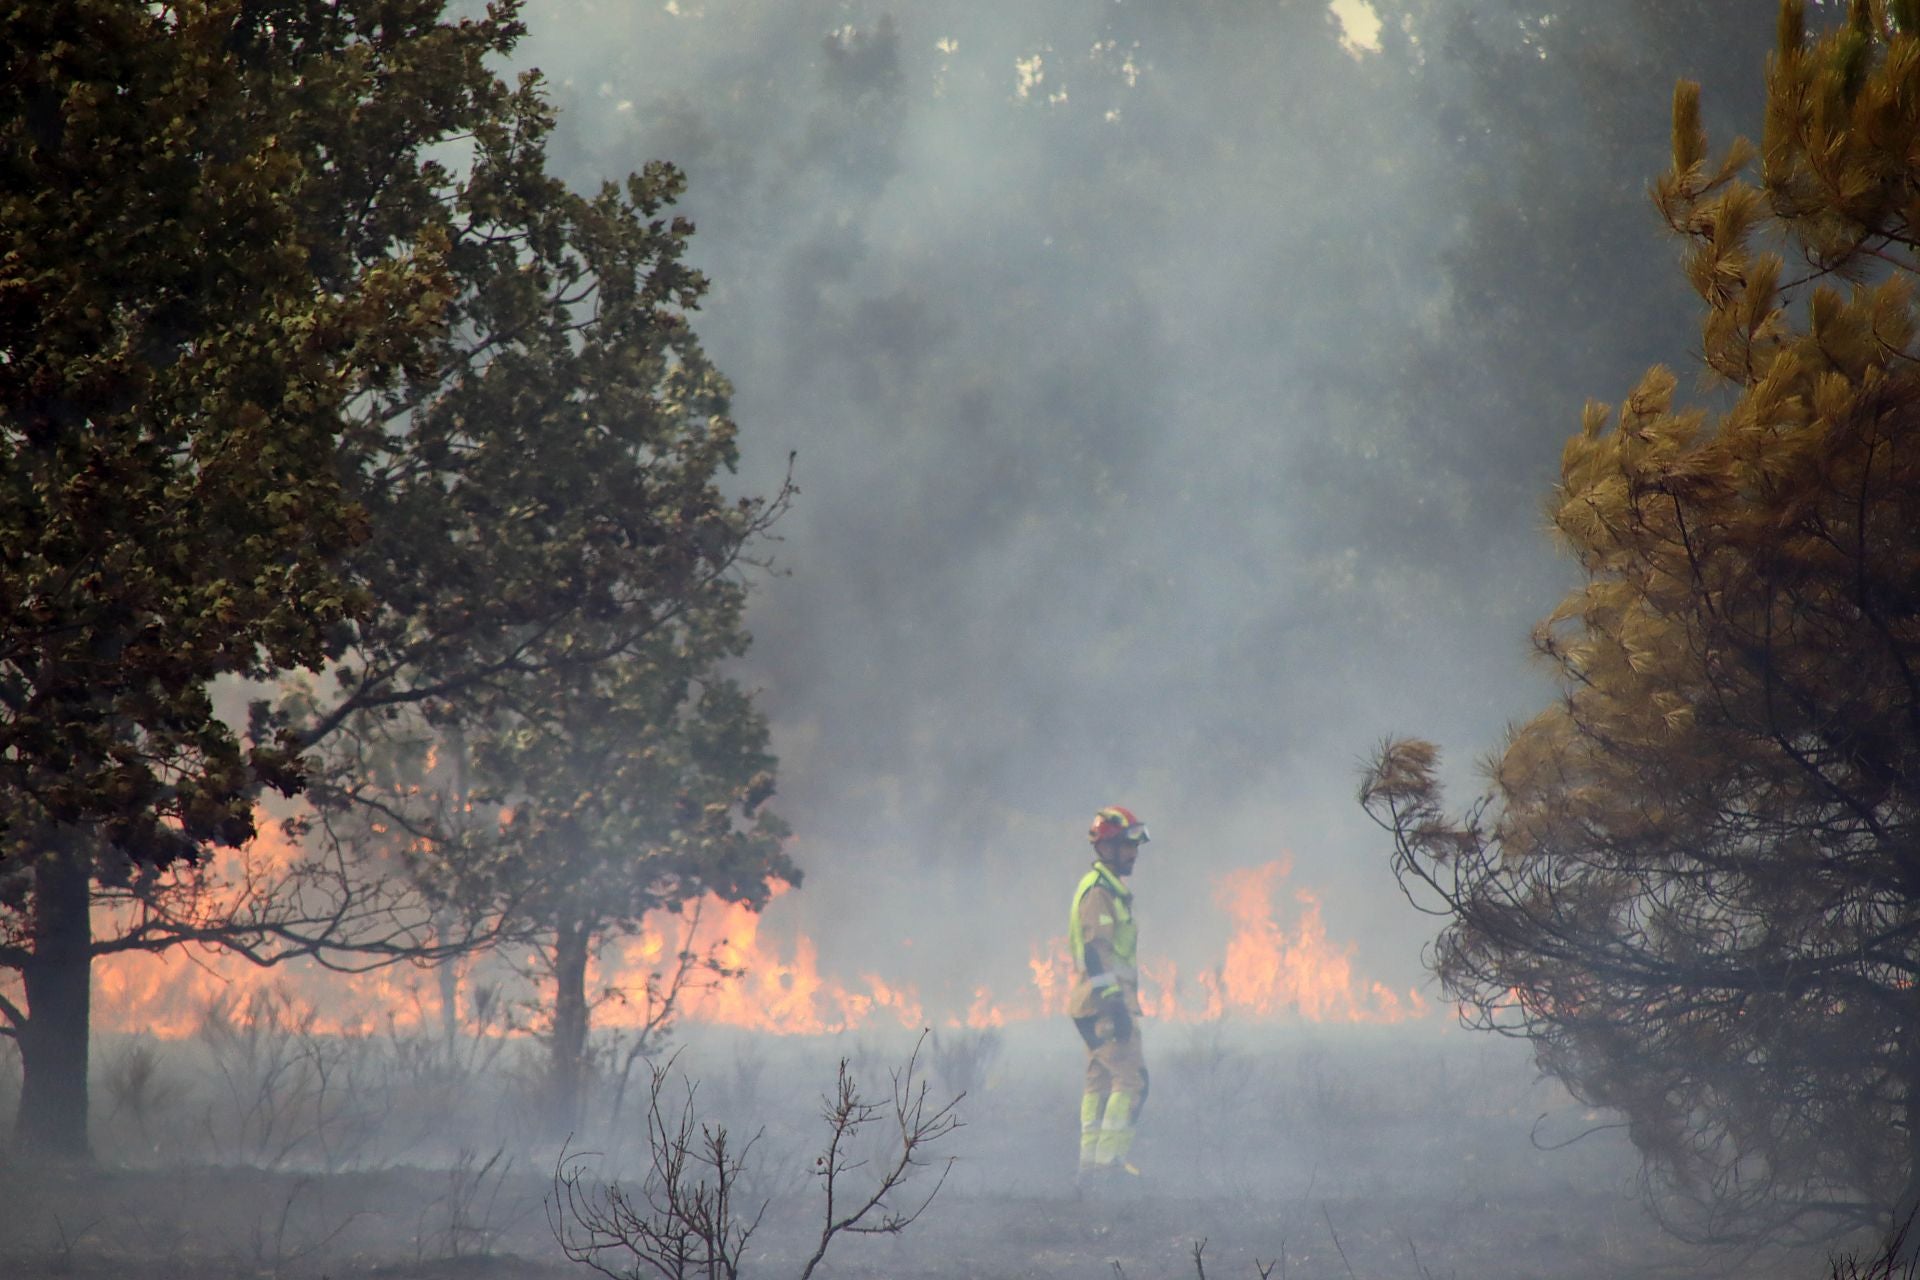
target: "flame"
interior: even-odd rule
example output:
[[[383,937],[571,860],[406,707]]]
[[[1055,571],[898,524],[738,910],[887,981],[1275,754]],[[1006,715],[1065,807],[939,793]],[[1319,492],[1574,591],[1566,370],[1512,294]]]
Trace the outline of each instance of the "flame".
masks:
[[[1411,989],[1404,1007],[1398,995],[1376,981],[1358,989],[1352,971],[1353,943],[1337,946],[1328,941],[1318,896],[1303,887],[1292,894],[1300,909],[1296,928],[1290,933],[1276,921],[1273,900],[1278,883],[1290,873],[1290,859],[1282,857],[1258,867],[1228,873],[1217,882],[1216,901],[1236,926],[1209,996],[1209,1017],[1221,1008],[1255,1016],[1291,1013],[1309,1021],[1389,1022],[1425,1012],[1426,1002]]]
[[[982,1029],[1004,1027],[1009,1019],[1008,1013],[995,1003],[990,989],[983,986],[975,989],[974,996],[965,1019],[965,1026]]]
[[[1329,941],[1317,895],[1303,888],[1293,892],[1299,915],[1291,930],[1281,924],[1274,903],[1278,886],[1290,874],[1291,860],[1284,856],[1259,866],[1230,872],[1215,880],[1215,901],[1231,924],[1221,962],[1185,981],[1175,960],[1149,954],[1140,961],[1140,1002],[1145,1016],[1168,1023],[1202,1023],[1230,1015],[1256,1019],[1296,1018],[1311,1022],[1392,1023],[1425,1016],[1430,1004],[1414,989],[1401,994],[1374,980],[1360,985],[1352,973],[1353,944],[1338,946]],[[1030,949],[1031,992],[1004,1004],[983,988],[977,990],[964,1018],[949,1018],[949,1026],[998,1027],[1012,1021],[1065,1015],[1072,995],[1074,972],[1066,938],[1055,937]]]
[[[1073,966],[1065,937],[1057,937],[1044,947],[1038,944],[1033,945],[1029,963],[1039,1000],[1039,1012],[1045,1015],[1060,1015],[1066,1013],[1073,983]]]
[[[608,986],[645,985],[647,975],[660,971],[663,962],[683,952],[705,958],[737,977],[706,982],[697,975],[677,995],[678,1016],[694,1021],[777,1034],[824,1034],[857,1028],[883,1014],[910,1028],[922,1025],[923,1011],[914,987],[890,982],[876,974],[864,975],[854,987],[820,974],[816,944],[802,933],[787,956],[759,939],[762,916],[746,906],[707,899],[676,913],[656,913],[639,935],[620,944]],[[628,1006],[628,1012],[605,1019],[607,1025],[642,1025],[642,1007]],[[775,885],[773,897],[784,895],[787,886]],[[678,936],[670,952],[669,930]]]
[[[1310,1022],[1391,1023],[1426,1016],[1430,1004],[1414,989],[1401,994],[1377,981],[1358,983],[1351,968],[1355,945],[1330,943],[1317,894],[1302,888],[1292,892],[1298,915],[1291,929],[1282,924],[1274,901],[1280,885],[1290,874],[1291,860],[1284,856],[1259,866],[1229,872],[1216,879],[1214,899],[1230,924],[1222,961],[1186,980],[1174,959],[1148,954],[1140,961],[1140,1004],[1146,1017],[1169,1023],[1204,1023],[1230,1016],[1254,1019],[1294,1018]],[[1065,1014],[1075,979],[1065,937],[1031,949],[1032,998],[1007,1009],[978,994],[965,1022],[971,1026],[998,1026],[1009,1020]]]
[[[177,945],[162,952],[123,951],[96,961],[92,969],[94,1011],[100,1025],[173,1039],[193,1034],[216,1008],[241,1025],[289,1003],[313,1014],[310,1030],[325,1035],[366,1035],[377,1031],[412,1032],[441,1014],[437,977],[407,964],[354,974],[290,966],[262,967],[231,951]],[[278,822],[261,821],[258,835],[242,848],[218,851],[203,874],[205,913],[210,919],[243,902],[265,881],[294,863],[303,853]],[[104,900],[93,908],[93,930],[96,940],[127,937],[142,921],[142,909],[134,901]]]
[[[1013,997],[1002,998],[986,985],[975,986],[965,1013],[947,1016],[944,1025],[955,1028],[996,1029],[1013,1023],[1066,1015],[1075,981],[1067,941],[1063,936],[1031,945],[1029,963],[1031,986]]]
[[[590,972],[591,991],[613,997],[595,1010],[596,1026],[629,1029],[647,1025],[661,980],[685,953],[699,958],[676,997],[675,1018],[772,1034],[818,1035],[895,1023],[911,1028],[928,1025],[928,1011],[916,987],[872,971],[848,982],[821,970],[814,940],[798,930],[784,946],[762,935],[763,915],[745,906],[710,899],[649,917],[639,934],[613,941]],[[1149,952],[1142,961],[1140,1002],[1147,1017],[1170,1023],[1204,1023],[1227,1017],[1386,1024],[1427,1015],[1431,1006],[1415,989],[1401,992],[1354,975],[1355,945],[1329,939],[1318,895],[1305,887],[1283,892],[1292,865],[1286,856],[1217,877],[1213,897],[1226,922],[1218,962],[1184,972],[1173,959]],[[315,1032],[345,1035],[418,1031],[456,1021],[441,1001],[461,988],[429,970],[402,965],[360,974],[339,974],[306,964],[261,968],[230,952],[177,947],[161,953],[120,952],[94,964],[94,1009],[99,1025],[175,1039],[195,1033],[213,1008],[241,1023],[272,1007],[271,996],[313,1011]],[[1075,976],[1063,936],[1029,945],[1030,982],[1008,993],[980,984],[934,1015],[942,1026],[987,1029],[1066,1014]],[[263,823],[255,842],[219,856],[207,877],[213,897],[240,894],[301,855],[277,824]],[[96,907],[96,937],[118,936],[137,923],[136,907],[120,904]]]

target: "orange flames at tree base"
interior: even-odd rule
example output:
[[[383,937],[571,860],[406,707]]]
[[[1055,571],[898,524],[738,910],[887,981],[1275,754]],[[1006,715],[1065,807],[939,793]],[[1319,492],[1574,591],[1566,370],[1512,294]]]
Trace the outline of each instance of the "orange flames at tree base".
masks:
[[[683,914],[650,918],[640,935],[614,940],[590,974],[591,991],[603,998],[593,1017],[598,1027],[630,1030],[647,1024],[647,982],[685,949],[735,975],[721,979],[702,969],[676,996],[676,1019],[778,1035],[835,1033],[877,1024],[987,1028],[1064,1015],[1074,982],[1063,936],[1030,945],[1030,984],[1008,996],[977,984],[963,1005],[929,1011],[915,987],[871,972],[849,982],[820,972],[817,945],[802,932],[785,950],[762,940],[762,916],[738,905],[706,900]],[[1188,977],[1168,957],[1148,955],[1141,964],[1141,1004],[1147,1017],[1167,1023],[1205,1023],[1228,1017],[1325,1023],[1392,1023],[1425,1016],[1431,1007],[1416,991],[1396,992],[1377,982],[1363,982],[1352,973],[1353,945],[1329,941],[1316,894],[1296,888],[1292,924],[1282,924],[1276,904],[1291,864],[1285,857],[1217,877],[1213,897],[1227,921],[1222,959]],[[176,949],[158,955],[125,952],[94,963],[94,1023],[106,1029],[175,1038],[191,1035],[216,1004],[231,1018],[246,1018],[247,1002],[262,990],[281,990],[313,1011],[316,1030],[339,1034],[408,1033],[473,1022],[469,1009],[448,1020],[444,995],[485,982],[513,986],[500,961],[483,958],[460,966],[456,983],[436,971],[405,965],[363,974],[337,974],[303,962],[264,970],[226,952]],[[521,978],[527,1008],[538,1008],[540,994]],[[482,1030],[512,1031],[510,1020]]]

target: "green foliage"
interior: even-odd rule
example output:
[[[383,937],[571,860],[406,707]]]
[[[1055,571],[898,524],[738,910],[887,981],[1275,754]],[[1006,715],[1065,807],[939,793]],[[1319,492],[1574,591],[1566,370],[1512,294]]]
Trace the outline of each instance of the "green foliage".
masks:
[[[367,595],[340,572],[339,556],[366,536],[366,515],[343,490],[332,464],[350,403],[428,365],[449,295],[444,239],[433,226],[405,225],[371,245],[331,193],[344,184],[372,182],[375,156],[288,121],[346,120],[392,67],[403,40],[383,50],[349,31],[319,42],[267,6],[211,3],[161,7],[101,0],[65,0],[0,10],[0,46],[7,50],[0,127],[0,626],[0,784],[11,799],[59,822],[96,826],[124,857],[154,866],[250,835],[253,787],[298,788],[299,763],[285,741],[241,742],[212,712],[209,680],[320,664],[334,652],[340,627],[366,609]],[[330,9],[307,24],[346,24],[349,15]]]
[[[98,953],[200,942],[240,951],[262,964],[305,953],[361,965],[442,953],[503,931],[502,909],[562,874],[550,840],[507,838],[470,803],[468,742],[525,777],[480,780],[605,857],[621,838],[651,838],[675,880],[647,863],[618,919],[699,886],[764,902],[768,876],[796,876],[779,852],[763,723],[713,665],[739,652],[743,557],[783,504],[721,493],[738,451],[724,383],[686,321],[705,284],[681,259],[693,226],[670,212],[684,179],[664,163],[582,196],[546,172],[552,115],[535,72],[506,84],[490,68],[523,34],[513,0],[451,22],[440,0],[214,0],[177,4],[66,0],[0,8],[8,64],[0,270],[0,610],[0,792],[17,811],[17,874],[1,876],[0,963],[26,972],[29,999]],[[224,887],[200,864],[207,845],[244,843],[262,784],[305,795],[317,813],[307,857],[277,868],[248,864]],[[37,866],[88,866],[100,897],[138,900],[137,923],[122,937],[90,939],[86,900],[56,915]],[[220,676],[282,681],[282,695],[254,703],[244,737],[216,717],[209,685]],[[33,1079],[47,1079],[48,1019],[0,1000]],[[592,778],[534,746],[616,727],[632,737],[594,743]],[[84,1148],[84,1106],[61,1116],[57,1144]]]
[[[627,987],[590,983],[589,965],[609,940],[638,931],[649,912],[697,908],[703,894],[762,908],[774,879],[797,884],[801,875],[782,850],[787,828],[763,807],[774,788],[765,722],[744,691],[714,672],[716,662],[742,646],[736,591],[642,646],[590,667],[558,667],[529,682],[525,704],[538,710],[507,715],[466,735],[472,777],[487,794],[506,803],[500,828],[482,856],[470,845],[451,855],[435,849],[414,859],[417,872],[441,892],[469,907],[504,912],[530,975],[549,990],[530,1023],[550,1045],[553,1122],[561,1133],[577,1124],[588,1064],[588,1034],[595,1007],[611,999],[638,1005],[643,1025],[633,1052],[652,1052],[670,1027],[683,988],[731,976],[714,960],[681,943],[658,956],[653,972],[629,976]]]
[[[435,173],[434,205],[451,210],[446,257],[455,292],[432,368],[362,401],[341,455],[350,490],[369,514],[369,536],[345,562],[372,602],[326,680],[296,689],[261,719],[310,748],[323,833],[380,875],[403,867],[447,915],[475,917],[536,945],[578,945],[705,892],[761,905],[771,879],[798,880],[779,846],[784,830],[760,806],[773,787],[764,723],[748,698],[717,671],[748,643],[739,623],[747,556],[788,499],[730,499],[719,486],[738,458],[727,383],[706,358],[687,319],[706,283],[681,260],[693,225],[670,212],[685,179],[663,162],[585,196],[548,173],[546,148],[554,118],[532,74],[509,90],[468,95],[486,103],[464,171]]]
[[[532,74],[510,91],[501,86],[473,127],[471,164],[460,176],[437,170],[436,205],[454,212],[446,255],[456,292],[432,372],[363,401],[341,455],[351,491],[369,513],[370,537],[349,555],[350,572],[375,605],[359,623],[329,679],[287,698],[272,717],[320,753],[315,792],[323,802],[350,802],[371,751],[513,723],[540,723],[553,683],[592,682],[600,665],[685,644],[694,621],[725,614],[723,652],[734,652],[741,558],[786,500],[728,499],[717,486],[737,460],[736,426],[727,415],[728,385],[706,358],[686,318],[706,283],[681,261],[692,224],[668,213],[685,180],[662,162],[584,197],[547,173],[545,147],[554,119]]]
[[[1674,166],[1654,187],[1661,214],[1687,241],[1686,275],[1707,305],[1700,351],[1729,391],[1717,413],[1679,405],[1674,374],[1656,367],[1617,411],[1593,405],[1566,448],[1549,518],[1586,579],[1535,632],[1535,647],[1560,675],[1562,699],[1516,731],[1494,766],[1494,795],[1461,822],[1442,815],[1430,747],[1392,743],[1369,773],[1362,801],[1394,833],[1401,881],[1449,921],[1433,956],[1438,976],[1478,1025],[1531,1039],[1541,1065],[1589,1103],[1618,1110],[1665,1191],[1706,1211],[1693,1225],[1710,1234],[1802,1232],[1902,1220],[1920,1197],[1920,863],[1920,411],[1912,147],[1920,122],[1920,41],[1874,6],[1855,5],[1846,24],[1810,40],[1800,6],[1786,3],[1772,64],[1757,186],[1743,176],[1753,152],[1741,143],[1711,166],[1698,127],[1698,91],[1684,84],[1675,97]],[[1798,265],[1759,245],[1772,238],[1798,250]]]
[[[536,720],[516,719],[474,744],[476,775],[498,789],[510,806],[496,869],[500,888],[516,897],[516,911],[550,928],[562,924],[598,933],[616,927],[634,927],[653,909],[676,909],[704,892],[763,907],[770,875],[794,883],[800,875],[780,850],[781,824],[762,808],[774,785],[764,721],[740,688],[707,672],[711,657],[686,649],[650,660],[637,656],[549,687],[551,714]]]
[[[736,599],[739,557],[784,501],[727,500],[716,481],[738,457],[725,386],[685,321],[705,282],[680,261],[692,225],[668,213],[684,179],[665,163],[583,197],[545,171],[552,115],[534,73],[509,86],[486,66],[521,35],[514,4],[448,23],[439,3],[145,5],[94,1],[7,9],[6,274],[0,281],[0,395],[10,450],[0,481],[0,604],[9,619],[0,666],[0,748],[8,791],[55,821],[99,829],[126,857],[101,871],[124,880],[127,858],[152,868],[251,836],[254,796],[263,781],[342,813],[374,801],[383,826],[452,848],[443,813],[407,811],[406,798],[433,797],[402,759],[442,733],[521,714],[529,682],[602,663],[678,635],[683,619]],[[208,684],[224,674],[259,678],[326,667],[275,704],[256,704],[245,742],[215,715]]]

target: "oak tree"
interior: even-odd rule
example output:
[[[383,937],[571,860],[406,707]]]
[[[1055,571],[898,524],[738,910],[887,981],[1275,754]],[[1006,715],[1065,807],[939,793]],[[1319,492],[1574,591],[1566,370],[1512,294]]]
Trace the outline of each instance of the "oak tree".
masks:
[[[455,860],[436,870],[470,881],[478,874],[513,915],[514,954],[544,994],[532,1024],[549,1049],[549,1118],[558,1134],[576,1129],[593,1061],[588,1037],[595,1011],[614,1001],[626,1007],[632,1035],[620,1076],[658,1050],[688,990],[735,976],[695,946],[699,914],[712,900],[764,907],[775,880],[797,885],[801,875],[782,849],[786,827],[764,807],[775,786],[765,722],[746,691],[721,673],[720,664],[744,648],[737,589],[615,660],[558,673],[538,685],[538,715],[511,715],[470,737],[475,782],[507,807],[493,858]],[[633,955],[623,982],[612,975],[623,959],[609,947],[650,929],[652,950]]]
[[[292,793],[302,782],[296,743],[271,732],[246,742],[215,710],[208,686],[218,676],[257,677],[325,662],[368,601],[338,561],[366,532],[333,462],[345,414],[355,399],[429,366],[449,288],[441,239],[430,226],[384,239],[379,252],[343,253],[348,220],[314,193],[368,158],[328,146],[317,121],[349,115],[388,71],[377,43],[344,29],[331,47],[286,51],[287,35],[267,6],[232,3],[143,4],[66,0],[1,9],[0,141],[0,711],[0,963],[20,971],[33,1018],[9,1000],[0,1006],[29,1066],[21,1113],[24,1138],[73,1149],[71,1117],[85,1066],[87,907],[91,882],[121,887],[252,835],[255,793],[264,785]]]
[[[507,930],[501,895],[451,892],[436,867],[486,864],[500,833],[467,821],[419,760],[472,727],[544,722],[540,686],[670,639],[677,619],[738,592],[742,555],[785,502],[726,497],[719,487],[737,452],[724,384],[685,319],[705,283],[680,261],[691,225],[666,213],[683,180],[664,163],[586,196],[546,172],[551,114],[536,73],[507,84],[492,69],[523,33],[512,2],[451,22],[439,0],[242,0],[174,6],[97,2],[6,10],[20,111],[12,116],[8,242],[52,263],[42,294],[15,296],[2,372],[22,375],[5,429],[80,463],[18,488],[77,505],[47,578],[124,629],[78,630],[23,587],[22,669],[55,673],[76,692],[29,728],[64,750],[7,791],[16,839],[0,921],[0,963],[27,976],[25,1005],[0,1004],[27,1066],[21,1136],[47,1151],[84,1154],[87,966],[98,955],[200,943],[268,965],[302,954],[345,968],[442,954]],[[121,347],[179,380],[149,379],[176,432],[97,478],[82,465],[93,436],[116,450],[138,439],[105,415],[147,403],[148,383],[108,381],[89,403],[49,381],[29,340],[89,378]],[[244,844],[262,783],[306,797],[300,852],[290,863],[205,856],[211,847]],[[168,164],[127,172],[108,230],[71,244],[44,233],[72,192],[150,152]],[[243,735],[213,715],[210,683],[221,675],[280,680],[305,668],[284,696],[256,700]],[[93,757],[75,747],[95,723],[133,745],[89,752],[151,768],[161,781],[142,793],[116,772],[69,803]],[[139,282],[117,275],[117,252],[150,245],[171,311],[143,330]],[[46,521],[35,508],[8,519],[6,555],[31,544]],[[151,559],[172,575],[153,588],[123,569]],[[46,655],[59,644],[95,664],[74,675]],[[106,904],[123,929],[94,938],[89,911]],[[38,304],[81,289],[71,320]],[[232,348],[254,360],[230,375],[214,357]],[[48,138],[72,145],[51,169]],[[15,745],[8,762],[43,765]],[[188,730],[191,750],[161,753]]]
[[[589,954],[648,915],[710,895],[764,905],[772,879],[799,882],[780,847],[784,828],[760,807],[774,789],[765,725],[751,699],[721,669],[747,647],[739,618],[757,547],[794,492],[789,483],[769,498],[728,497],[722,486],[739,457],[728,384],[707,358],[687,318],[707,284],[682,261],[693,226],[669,213],[684,177],[669,165],[653,165],[588,197],[572,191],[546,171],[552,113],[531,80],[513,97],[510,122],[478,134],[447,257],[459,285],[449,346],[435,375],[369,401],[349,439],[352,488],[369,512],[369,539],[348,555],[374,602],[339,661],[273,711],[271,720],[310,751],[319,843],[367,869],[421,889],[436,907],[434,928],[481,929],[530,956],[556,1001],[534,1021],[549,1034],[557,1110],[570,1115],[580,1095],[592,998],[585,983]],[[680,983],[702,967],[675,956],[650,988],[633,996],[655,1001],[645,1020],[659,1029]],[[385,868],[366,868],[369,850],[386,856]]]

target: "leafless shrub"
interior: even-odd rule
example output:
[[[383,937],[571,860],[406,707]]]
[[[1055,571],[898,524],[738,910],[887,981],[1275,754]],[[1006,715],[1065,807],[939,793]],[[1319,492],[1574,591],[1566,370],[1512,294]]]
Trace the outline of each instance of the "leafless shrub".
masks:
[[[730,1041],[720,1060],[709,1064],[704,1058],[701,1073],[701,1093],[708,1116],[721,1123],[742,1123],[776,1109],[769,1097],[784,1074],[769,1065],[765,1041],[759,1036],[742,1036]],[[764,1167],[769,1159],[779,1159],[778,1151],[771,1157],[763,1150],[758,1163]]]
[[[185,1255],[194,1233],[190,1225],[172,1204],[161,1206],[130,1207],[126,1212],[124,1222],[130,1240],[150,1273],[155,1276],[186,1275],[193,1273]]]
[[[867,1195],[854,1194],[850,1213],[838,1206],[837,1193],[845,1190],[844,1175],[868,1164],[854,1152],[865,1131],[888,1111],[887,1105],[863,1099],[844,1059],[838,1070],[835,1095],[825,1101],[824,1116],[830,1134],[826,1149],[816,1161],[813,1174],[821,1181],[824,1205],[823,1227],[814,1251],[801,1271],[801,1280],[807,1280],[839,1234],[897,1234],[916,1221],[942,1187],[954,1161],[947,1157],[933,1187],[911,1209],[900,1209],[889,1201],[928,1161],[928,1148],[954,1133],[961,1125],[956,1109],[963,1095],[955,1095],[937,1106],[931,1105],[927,1083],[919,1074],[920,1052],[927,1038],[924,1032],[903,1068],[892,1072],[891,1113],[894,1125],[889,1135],[899,1141],[890,1158],[879,1164]]]
[[[306,1223],[300,1223],[298,1209],[304,1196],[318,1185],[313,1177],[302,1176],[285,1183],[263,1182],[255,1184],[252,1191],[257,1211],[251,1214],[244,1249],[234,1251],[245,1259],[245,1273],[274,1280],[322,1252],[365,1215],[357,1210],[340,1216],[329,1211],[322,1185],[318,1208],[306,1214]]]
[[[697,902],[686,915],[679,944],[670,964],[648,972],[640,983],[626,987],[607,987],[597,1003],[616,1003],[639,1015],[639,1020],[626,1031],[615,1031],[603,1053],[608,1065],[618,1062],[610,1127],[617,1129],[634,1064],[645,1060],[650,1067],[669,1042],[684,997],[696,991],[707,990],[739,976],[741,971],[723,964],[718,947],[696,950],[695,944],[705,904]]]
[[[383,1091],[360,1088],[355,1069],[367,1055],[367,1037],[324,1034],[317,1030],[317,1012],[276,987],[253,992],[242,1006],[220,998],[208,1003],[196,1036],[211,1058],[220,1096],[203,1110],[203,1130],[215,1156],[226,1161],[277,1169],[297,1159],[315,1161],[330,1172],[353,1162],[377,1133],[381,1117],[377,1107],[390,1100]]]
[[[388,1100],[382,1111],[405,1119],[405,1132],[396,1134],[390,1128],[385,1137],[412,1152],[434,1143],[441,1135],[469,1130],[485,1096],[509,1075],[500,1069],[518,1044],[507,1033],[507,1003],[498,998],[498,988],[491,984],[475,985],[459,1020],[437,1036],[393,1026],[380,1038],[372,1066],[374,1087]]]
[[[425,1261],[428,1241],[432,1240],[440,1258],[486,1257],[492,1254],[501,1237],[532,1211],[529,1206],[516,1206],[503,1214],[501,1195],[515,1162],[502,1143],[484,1160],[471,1148],[462,1148],[446,1173],[446,1191],[428,1209],[442,1211],[443,1218],[435,1232],[416,1232],[416,1261]]]
[[[749,1218],[736,1207],[735,1196],[757,1136],[736,1149],[726,1128],[700,1122],[694,1111],[696,1087],[689,1082],[677,1110],[666,1102],[671,1063],[651,1065],[645,1124],[651,1164],[636,1193],[616,1181],[602,1186],[590,1181],[588,1166],[596,1153],[562,1151],[545,1205],[550,1229],[568,1258],[608,1277],[625,1278],[653,1274],[672,1280],[693,1276],[737,1278],[744,1249],[765,1214],[764,1200]]]
[[[740,1042],[728,1056],[728,1071],[718,1082],[723,1115],[756,1115],[762,1110],[768,1065],[764,1040],[755,1038]]]
[[[1353,1267],[1347,1256],[1330,1213],[1324,1202],[1321,1207],[1323,1216],[1336,1251],[1348,1275],[1350,1280],[1357,1280]]]
[[[130,1119],[145,1146],[154,1144],[153,1123],[159,1114],[179,1104],[186,1095],[185,1086],[162,1071],[160,1051],[152,1040],[143,1036],[124,1043],[104,1062],[97,1084],[106,1103],[105,1116],[108,1123]]]
[[[1211,1193],[1248,1201],[1256,1200],[1268,1171],[1267,1157],[1253,1150],[1245,1139],[1253,1125],[1273,1130],[1298,1125],[1290,1090],[1273,1088],[1274,1066],[1239,1048],[1218,1022],[1187,1028],[1155,1065],[1151,1105],[1162,1118],[1158,1123],[1189,1135],[1211,1153],[1200,1176]],[[1241,1107],[1221,1107],[1214,1101],[1222,1097],[1242,1099]],[[1290,1134],[1286,1150],[1294,1150],[1295,1138]]]
[[[1912,1232],[1916,1219],[1911,1214],[1906,1222],[1890,1232],[1877,1249],[1862,1259],[1860,1250],[1831,1259],[1831,1280],[1913,1280],[1920,1275],[1920,1250],[1914,1247]]]
[[[1229,1034],[1231,1028],[1224,1018],[1189,1028],[1167,1055],[1168,1070],[1179,1073],[1185,1082],[1184,1089],[1192,1097],[1248,1097],[1272,1070],[1271,1063],[1264,1064],[1241,1048],[1235,1047]],[[1281,1106],[1291,1105],[1292,1090],[1287,1090],[1272,1100]],[[1221,1109],[1208,1107],[1207,1114],[1216,1114]]]
[[[669,1065],[653,1067],[646,1114],[651,1165],[637,1192],[615,1182],[600,1186],[588,1178],[592,1153],[562,1153],[546,1203],[549,1226],[566,1257],[616,1280],[634,1280],[649,1275],[675,1280],[696,1276],[738,1280],[745,1249],[769,1207],[764,1199],[749,1212],[735,1203],[759,1134],[737,1148],[725,1127],[699,1121],[694,1109],[695,1087],[689,1083],[678,1107],[667,1105]],[[834,1092],[822,1100],[827,1138],[810,1171],[821,1189],[820,1233],[799,1275],[808,1280],[836,1239],[844,1235],[899,1234],[917,1220],[941,1189],[953,1161],[947,1157],[931,1189],[903,1204],[898,1201],[916,1174],[931,1165],[931,1149],[958,1129],[957,1096],[935,1104],[922,1072],[924,1033],[903,1067],[892,1072],[891,1098],[876,1102],[862,1095],[846,1058],[839,1065]],[[883,1120],[891,1120],[879,1158],[865,1149]],[[870,1172],[854,1187],[858,1171]]]
[[[1315,1044],[1302,1048],[1296,1063],[1296,1092],[1308,1115],[1330,1122],[1343,1122],[1353,1117],[1377,1113],[1381,1100],[1364,1092],[1354,1074],[1336,1067],[1324,1046]]]
[[[1003,1038],[999,1030],[980,1028],[964,1028],[930,1032],[933,1074],[945,1092],[951,1095],[974,1095],[982,1089],[1003,1048]]]
[[[98,1217],[72,1230],[58,1213],[52,1214],[53,1240],[47,1265],[50,1274],[61,1275],[72,1274],[74,1267],[74,1249],[101,1221]]]
[[[1420,1257],[1417,1245],[1410,1232],[1405,1236],[1415,1273],[1423,1280],[1438,1280],[1434,1273]],[[1449,1272],[1449,1280],[1453,1280],[1454,1273]]]
[[[1286,1280],[1286,1267],[1283,1242],[1282,1255],[1271,1261],[1263,1261],[1256,1257],[1253,1261],[1253,1270],[1260,1280],[1270,1280],[1276,1270],[1280,1272],[1282,1280]],[[1189,1251],[1198,1280],[1207,1280],[1204,1257],[1208,1239],[1204,1237],[1190,1244]],[[1423,1268],[1420,1273],[1424,1277],[1429,1274]],[[1117,1260],[1113,1266],[1119,1271]]]

